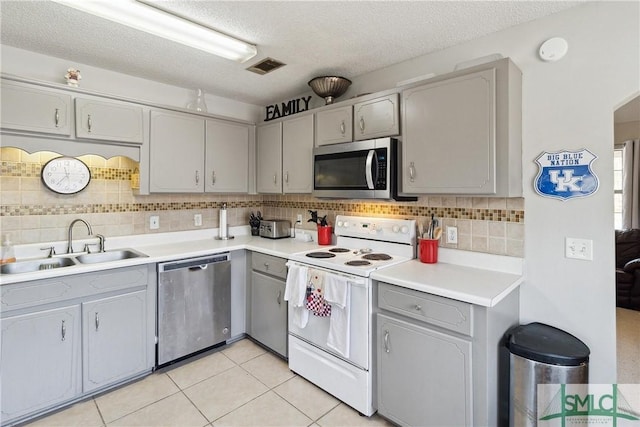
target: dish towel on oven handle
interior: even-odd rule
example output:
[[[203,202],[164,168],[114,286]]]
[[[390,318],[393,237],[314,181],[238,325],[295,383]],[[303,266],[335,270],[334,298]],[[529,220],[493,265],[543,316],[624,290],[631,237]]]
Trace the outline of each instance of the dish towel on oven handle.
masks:
[[[324,287],[323,283],[325,275],[323,271],[311,268],[310,267],[308,282],[306,292],[306,301],[305,306],[314,316],[323,317],[327,317],[331,315],[331,305],[324,299]]]
[[[306,291],[308,276],[308,268],[294,264],[290,264],[287,275],[284,299],[288,301],[292,307],[293,318],[292,321],[294,325],[300,328],[304,328],[307,324],[309,316],[309,313],[305,306]]]
[[[325,293],[324,297],[327,302],[331,304],[331,313],[328,337],[327,340],[327,346],[343,355],[345,357],[349,357],[350,353],[350,307],[351,285],[349,278],[341,275],[331,274],[326,274],[324,280],[324,289]]]

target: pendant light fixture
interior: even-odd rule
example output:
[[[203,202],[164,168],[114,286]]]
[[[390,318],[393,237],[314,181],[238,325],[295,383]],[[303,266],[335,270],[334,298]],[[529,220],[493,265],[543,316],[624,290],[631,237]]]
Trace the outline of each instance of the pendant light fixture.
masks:
[[[243,63],[258,54],[256,46],[234,38],[177,16],[136,0],[111,0],[105,1],[69,0],[52,0],[58,3],[103,18],[188,46],[228,59]]]

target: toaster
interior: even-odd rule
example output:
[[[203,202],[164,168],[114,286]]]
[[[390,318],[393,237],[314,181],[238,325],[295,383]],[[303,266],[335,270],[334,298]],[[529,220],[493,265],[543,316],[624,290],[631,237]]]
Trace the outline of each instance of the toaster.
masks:
[[[290,237],[290,229],[291,225],[290,221],[286,220],[260,220],[259,235],[266,238],[275,239]]]

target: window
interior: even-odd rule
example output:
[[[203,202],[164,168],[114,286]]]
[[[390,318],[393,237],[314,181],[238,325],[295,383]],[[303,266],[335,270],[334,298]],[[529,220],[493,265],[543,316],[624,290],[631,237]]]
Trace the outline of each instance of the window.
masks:
[[[615,229],[622,229],[622,209],[623,201],[622,197],[623,175],[623,164],[624,166],[623,152],[623,148],[615,148],[614,153],[613,167],[614,173],[614,223]]]

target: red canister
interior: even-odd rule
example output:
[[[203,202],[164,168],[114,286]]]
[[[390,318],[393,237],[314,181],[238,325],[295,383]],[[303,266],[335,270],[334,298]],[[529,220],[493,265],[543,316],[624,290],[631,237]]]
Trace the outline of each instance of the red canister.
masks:
[[[419,244],[419,251],[420,261],[424,263],[437,263],[438,259],[438,246],[439,240],[435,239],[420,239]]]
[[[318,226],[317,228],[318,240],[318,244],[321,245],[330,245],[332,242],[332,227],[330,226]]]

